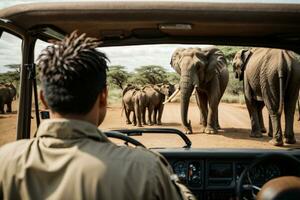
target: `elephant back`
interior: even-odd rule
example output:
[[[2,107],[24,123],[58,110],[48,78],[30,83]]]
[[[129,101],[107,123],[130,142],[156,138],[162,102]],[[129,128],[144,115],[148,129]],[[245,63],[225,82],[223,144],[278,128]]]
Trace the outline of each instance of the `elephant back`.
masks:
[[[122,94],[123,97],[127,92],[131,90],[134,91],[137,87],[133,85],[129,84],[123,89]]]

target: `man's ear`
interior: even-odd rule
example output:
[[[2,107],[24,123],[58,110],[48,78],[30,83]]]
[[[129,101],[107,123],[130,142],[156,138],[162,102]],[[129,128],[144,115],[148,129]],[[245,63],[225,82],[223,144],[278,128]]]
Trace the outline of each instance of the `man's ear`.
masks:
[[[107,87],[105,86],[102,91],[99,95],[99,105],[100,107],[107,106],[108,91]]]
[[[44,92],[45,91],[41,90],[39,92],[39,96],[41,101],[45,108],[46,109],[48,109],[49,108],[47,103],[45,99]]]

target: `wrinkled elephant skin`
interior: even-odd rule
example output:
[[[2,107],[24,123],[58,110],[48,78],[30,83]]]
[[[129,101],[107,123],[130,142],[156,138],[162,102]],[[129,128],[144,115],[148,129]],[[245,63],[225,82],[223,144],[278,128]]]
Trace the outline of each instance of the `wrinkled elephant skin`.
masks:
[[[283,146],[283,140],[281,124],[281,115],[283,110],[285,114],[285,130],[284,137],[286,143],[291,144],[296,142],[293,128],[294,116],[300,83],[300,64],[295,55],[294,52],[285,50],[262,48],[254,48],[247,50],[241,50],[237,52],[233,61],[233,67],[236,74],[239,79],[244,81],[244,91],[245,99],[251,122],[251,137],[261,137],[264,129],[262,114],[262,109],[265,105],[269,113],[269,129],[268,134],[274,138],[269,142],[276,146]]]

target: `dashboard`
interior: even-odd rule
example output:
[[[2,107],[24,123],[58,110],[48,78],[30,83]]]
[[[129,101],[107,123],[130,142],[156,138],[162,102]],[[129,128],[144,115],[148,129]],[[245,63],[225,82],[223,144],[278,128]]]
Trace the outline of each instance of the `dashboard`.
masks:
[[[159,152],[164,155],[181,181],[183,183],[193,192],[198,199],[221,200],[236,199],[236,190],[238,182],[244,169],[250,166],[254,161],[267,154],[283,154],[292,155],[300,159],[300,150],[294,150],[289,151],[283,150],[275,150],[237,149],[189,149],[190,150],[160,149]],[[248,185],[250,181],[254,185],[260,187],[270,180],[277,177],[289,175],[294,175],[298,169],[294,169],[287,163],[276,158],[276,156],[270,160],[267,160],[252,168],[249,172],[243,183]],[[244,190],[244,196],[251,200],[251,191]]]

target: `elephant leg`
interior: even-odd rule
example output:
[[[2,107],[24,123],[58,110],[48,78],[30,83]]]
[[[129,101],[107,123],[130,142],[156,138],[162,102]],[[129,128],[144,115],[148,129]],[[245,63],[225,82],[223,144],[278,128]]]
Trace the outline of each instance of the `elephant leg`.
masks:
[[[152,120],[153,118],[153,123],[156,124],[157,124],[157,114],[158,110],[155,106],[153,113],[153,117]]]
[[[274,133],[273,134],[273,139],[269,142],[272,144],[276,146],[282,146],[283,144],[282,134],[281,121],[281,116],[277,113],[271,111],[270,116],[273,129]]]
[[[297,101],[298,109],[298,121],[300,121],[300,95]]]
[[[262,115],[262,110],[264,106],[264,103],[259,101],[257,101],[257,105],[258,115],[260,127],[262,133],[266,133],[266,129],[264,125],[263,114]]]
[[[5,113],[4,110],[4,103],[1,102],[1,98],[0,100],[0,114],[4,114]]]
[[[221,127],[219,123],[218,116],[218,109],[217,107],[216,114],[216,127],[219,131],[221,128]]]
[[[273,130],[271,118],[269,115],[269,125],[268,136],[272,138],[273,136]]]
[[[201,109],[200,102],[199,98],[200,98],[198,93],[196,90],[195,97],[196,101],[200,114],[200,125],[203,125],[203,118]]]
[[[146,125],[147,125],[146,118],[146,108],[148,107],[143,107],[142,116],[143,124]]]
[[[217,77],[215,77],[211,83],[207,94],[208,104],[207,127],[206,125],[205,133],[217,133],[218,131],[217,124],[218,112],[217,112],[220,99],[220,92],[221,92],[219,87],[219,81]]]
[[[133,116],[132,121],[134,126],[138,125],[137,124],[136,114],[134,110],[133,112]]]
[[[213,134],[217,133],[216,121],[217,116],[215,115],[217,115],[216,111],[218,108],[218,102],[214,99],[210,97],[209,98],[209,105],[207,121],[207,125],[205,131],[205,133],[213,133]]]
[[[128,111],[128,108],[124,107],[124,109],[126,117],[126,124],[131,124],[132,122],[130,120],[130,111]]]
[[[251,128],[250,137],[262,137],[261,128],[260,128],[259,111],[257,109],[256,101],[254,100],[250,100],[246,99],[246,103],[250,118],[251,124]]]
[[[7,105],[7,113],[11,113],[12,111],[12,102],[9,102],[5,105]]]
[[[262,96],[264,100],[265,105],[268,110],[271,121],[273,132],[273,139],[271,140],[270,141],[271,144],[275,146],[281,146],[283,145],[283,141],[281,123],[281,113],[278,113],[279,105],[279,98],[277,97],[275,90],[276,88],[272,89],[274,90],[272,94],[270,90],[273,88],[269,88],[268,90],[266,89],[262,91]]]
[[[148,123],[151,127],[153,124],[152,116],[153,114],[153,107],[151,104],[148,108]]]
[[[252,97],[252,91],[247,79],[245,75],[244,76],[244,89],[245,101],[250,118],[251,124],[251,128],[250,137],[262,137],[261,129],[260,127],[259,116],[257,108],[257,101],[255,101]]]
[[[141,116],[142,118],[141,113],[141,107],[137,101],[134,106],[135,112],[134,110],[136,117],[137,121],[137,125],[138,127],[142,127],[142,122],[141,124],[142,120]]]
[[[162,124],[161,120],[164,107],[164,106],[165,105],[161,104],[158,110],[158,116],[157,123],[158,125],[162,125]]]
[[[289,88],[289,92],[286,92],[285,97],[284,104],[285,122],[285,134],[284,132],[285,143],[290,144],[294,144],[296,143],[296,139],[295,139],[293,126],[294,124],[294,117],[298,95],[299,87],[294,87],[296,88],[287,87]],[[299,86],[299,82],[298,84],[293,84]]]
[[[200,132],[204,133],[207,125],[208,107],[208,100],[207,96],[204,92],[198,91],[197,90],[198,97],[197,97],[199,101],[200,120],[201,127],[200,128]]]

